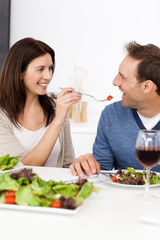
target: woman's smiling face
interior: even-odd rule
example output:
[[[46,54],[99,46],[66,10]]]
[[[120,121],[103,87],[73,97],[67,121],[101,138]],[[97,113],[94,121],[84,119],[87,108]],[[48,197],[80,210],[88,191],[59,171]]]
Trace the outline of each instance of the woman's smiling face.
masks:
[[[22,74],[24,83],[26,90],[26,94],[29,95],[42,95],[46,94],[47,90],[47,87],[49,83],[52,78],[53,74],[53,65],[51,55],[48,53],[45,54],[45,55],[38,57],[31,61],[28,66],[25,72]]]

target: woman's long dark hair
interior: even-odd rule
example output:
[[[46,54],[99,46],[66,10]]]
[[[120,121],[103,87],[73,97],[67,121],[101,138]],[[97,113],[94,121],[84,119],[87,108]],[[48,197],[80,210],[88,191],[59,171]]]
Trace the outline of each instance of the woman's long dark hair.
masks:
[[[24,83],[21,78],[22,74],[27,68],[27,67],[32,60],[47,53],[49,53],[51,56],[53,64],[53,74],[55,67],[55,53],[53,49],[43,42],[32,38],[24,38],[15,43],[10,49],[4,61],[1,72],[0,77],[0,107],[2,111],[6,113],[9,118],[14,125],[18,126],[18,116],[23,113],[26,100],[26,92]],[[55,115],[55,104],[54,100],[45,94],[46,95],[39,95],[39,102],[42,107],[44,114],[46,118],[46,126],[52,121]]]

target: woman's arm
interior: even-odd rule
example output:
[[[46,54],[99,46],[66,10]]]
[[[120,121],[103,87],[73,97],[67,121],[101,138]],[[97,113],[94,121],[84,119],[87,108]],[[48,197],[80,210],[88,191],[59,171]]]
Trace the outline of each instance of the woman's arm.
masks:
[[[73,92],[74,88],[64,88],[58,96],[57,98],[56,107],[56,115],[43,136],[35,148],[22,159],[22,163],[25,165],[43,166],[47,160],[54,146],[59,135],[61,129],[66,119],[68,110],[70,106],[78,102],[81,98],[81,94],[80,94]]]
[[[0,113],[0,156],[3,156],[7,154],[10,154],[10,156],[14,156],[19,158],[19,160],[23,159],[24,157],[27,153],[27,151],[23,148],[18,140],[13,133],[13,125],[6,115],[1,110]]]
[[[10,155],[19,157],[19,158],[22,162],[24,165],[43,166],[47,160],[56,142],[57,138],[58,137],[63,124],[64,124],[67,114],[69,107],[75,103],[77,103],[81,98],[81,94],[80,94],[73,92],[74,88],[64,88],[58,96],[57,98],[56,107],[56,115],[43,136],[37,145],[31,152],[27,153],[23,147],[21,145],[13,133],[13,129],[12,124],[7,117],[2,115],[2,119],[0,115],[0,131],[0,143],[0,147],[4,151],[0,151],[0,155],[5,155],[9,153]]]

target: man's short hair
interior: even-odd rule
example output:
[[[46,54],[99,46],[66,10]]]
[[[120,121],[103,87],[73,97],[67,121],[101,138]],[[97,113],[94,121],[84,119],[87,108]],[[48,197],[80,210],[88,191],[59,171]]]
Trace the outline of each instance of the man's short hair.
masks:
[[[153,44],[141,45],[134,41],[130,42],[125,45],[125,49],[126,49],[129,56],[134,58],[138,60],[141,60],[139,64],[138,63],[137,75],[137,79],[141,82],[148,80],[150,80],[154,82],[157,87],[157,94],[160,95],[160,48]]]

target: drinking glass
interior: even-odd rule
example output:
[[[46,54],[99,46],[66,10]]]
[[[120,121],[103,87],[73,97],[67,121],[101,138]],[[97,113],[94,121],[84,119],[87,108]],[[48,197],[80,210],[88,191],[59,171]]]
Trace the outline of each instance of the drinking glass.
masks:
[[[154,200],[158,197],[151,195],[149,188],[149,181],[150,169],[155,166],[157,165],[160,160],[160,131],[156,130],[140,130],[137,137],[136,144],[136,156],[141,165],[146,169],[146,176],[145,193],[141,195],[138,196],[138,200],[139,199],[147,201]]]

